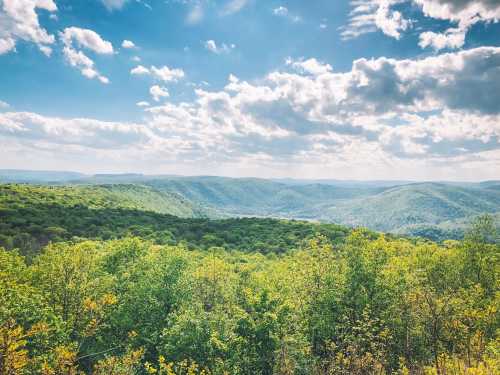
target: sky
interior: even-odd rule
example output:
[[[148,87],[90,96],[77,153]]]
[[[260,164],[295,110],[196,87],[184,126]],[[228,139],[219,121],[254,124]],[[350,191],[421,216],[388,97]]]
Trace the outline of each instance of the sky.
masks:
[[[460,180],[465,181],[500,179],[500,0],[121,0],[0,0],[0,168],[77,171],[87,173],[127,173],[352,179]]]

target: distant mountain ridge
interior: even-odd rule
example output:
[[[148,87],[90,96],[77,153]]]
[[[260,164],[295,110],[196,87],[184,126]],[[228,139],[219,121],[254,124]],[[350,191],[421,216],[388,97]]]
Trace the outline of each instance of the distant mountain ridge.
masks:
[[[364,226],[374,230],[427,237],[432,239],[459,238],[467,224],[476,216],[487,213],[500,217],[500,181],[486,181],[477,183],[463,182],[364,181],[236,178],[209,176],[197,176],[191,177],[168,175],[112,174],[85,175],[69,172],[0,171],[0,181],[47,184],[52,182],[56,184],[75,186],[97,186],[136,204],[143,209],[185,217],[269,217],[327,222],[355,226]]]
[[[27,170],[5,169],[0,169],[0,182],[6,183],[10,182],[15,183],[37,183],[60,182],[65,182],[84,178],[87,176],[81,173],[68,171],[47,171]]]

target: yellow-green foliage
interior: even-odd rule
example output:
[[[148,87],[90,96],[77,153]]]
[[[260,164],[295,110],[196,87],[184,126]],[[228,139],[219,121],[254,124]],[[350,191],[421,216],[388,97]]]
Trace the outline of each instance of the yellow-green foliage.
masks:
[[[280,254],[245,253],[214,247],[207,250],[193,250],[181,245],[159,245],[137,238],[50,244],[29,261],[15,252],[0,248],[0,374],[159,374],[431,374],[490,375],[499,373],[499,245],[490,222],[485,219],[478,223],[465,240],[439,244],[390,238],[361,230],[354,231],[343,243],[332,243],[327,237],[317,236],[302,249]]]

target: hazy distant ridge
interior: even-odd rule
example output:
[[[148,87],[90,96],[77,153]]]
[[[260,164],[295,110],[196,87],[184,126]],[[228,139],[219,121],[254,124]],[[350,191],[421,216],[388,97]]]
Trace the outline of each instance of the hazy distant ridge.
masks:
[[[478,183],[443,182],[377,181],[309,180],[282,179],[236,178],[209,176],[192,177],[130,174],[101,174],[90,176],[72,172],[46,172],[3,170],[0,174],[0,181],[14,182],[49,183],[76,185],[95,185],[136,204],[139,208],[186,217],[196,216],[225,217],[244,216],[294,218],[330,222],[355,226],[365,226],[374,230],[424,236],[434,239],[460,237],[463,228],[475,217],[484,213],[500,215],[500,181],[486,181]]]

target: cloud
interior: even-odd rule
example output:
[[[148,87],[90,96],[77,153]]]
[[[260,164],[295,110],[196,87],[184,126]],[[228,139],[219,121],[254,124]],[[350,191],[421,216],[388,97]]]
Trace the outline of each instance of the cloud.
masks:
[[[148,110],[154,117],[154,121],[166,131],[175,131],[195,137],[218,139],[236,155],[260,151],[273,159],[288,158],[291,152],[297,159],[303,152],[312,155],[320,150],[324,152],[343,153],[342,149],[351,150],[354,144],[362,144],[387,158],[449,157],[487,151],[497,146],[500,135],[500,109],[494,102],[492,93],[500,87],[500,78],[497,73],[500,62],[500,48],[480,48],[418,60],[399,60],[384,58],[371,60],[361,59],[354,62],[350,72],[335,73],[330,65],[321,63],[314,59],[287,62],[298,73],[272,72],[258,85],[242,82],[232,75],[223,91],[209,92],[196,89],[197,99],[193,102],[174,105],[169,103]],[[437,113],[433,116],[421,115],[433,112]]]
[[[175,82],[183,78],[184,78],[185,74],[183,70],[181,69],[172,69],[167,66],[165,66],[158,68],[152,65],[151,70],[151,74],[156,78],[159,80],[166,82]]]
[[[332,71],[332,67],[328,64],[324,64],[313,58],[306,60],[294,61],[291,59],[287,59],[286,63],[299,71],[312,74],[317,75],[328,73]]]
[[[406,2],[403,0],[354,0],[350,2],[353,8],[349,15],[349,22],[342,30],[341,35],[344,40],[355,38],[361,35],[379,30],[385,34],[396,39],[401,38],[401,32],[405,31],[411,27],[411,21],[403,16],[401,12],[393,9],[395,5]]]
[[[65,29],[61,34],[60,32],[60,37],[63,42],[65,46],[69,46],[76,42],[76,45],[81,48],[86,48],[95,52],[99,54],[113,54],[113,47],[111,43],[101,38],[101,36],[92,30],[87,29],[83,29],[75,27],[70,27]]]
[[[0,101],[0,110],[3,109],[7,109],[11,106],[8,103],[1,100]]]
[[[401,32],[405,31],[411,26],[411,22],[407,19],[405,19],[401,13],[402,12],[391,10],[392,1],[386,1],[381,3],[375,14],[375,24],[383,33],[396,39],[399,39],[401,35]]]
[[[167,67],[169,66],[158,67],[152,66],[149,68],[139,65],[132,69],[130,73],[133,75],[150,75],[157,80],[165,82],[176,82],[185,77],[185,73],[182,69],[172,68]]]
[[[90,149],[120,149],[132,145],[149,142],[153,137],[151,133],[144,125],[132,124],[125,124],[114,122],[104,122],[96,120],[79,118],[75,119],[67,119],[48,117],[26,112],[9,112],[0,114],[0,134],[5,137],[13,137],[29,142],[47,143],[56,147],[60,145],[70,145]]]
[[[279,6],[279,7],[273,9],[273,14],[279,16],[286,16],[290,13],[289,12],[287,8],[283,6]]]
[[[135,48],[136,47],[134,43],[132,41],[128,40],[123,40],[122,45],[121,43],[122,48],[131,49]]]
[[[500,18],[500,2],[493,0],[463,0],[459,1],[451,0],[414,0],[417,4],[421,6],[424,15],[437,19],[444,20],[458,24],[457,28],[451,28],[442,33],[436,33],[428,31],[421,34],[419,44],[422,48],[431,47],[436,50],[447,48],[459,48],[463,46],[465,42],[465,36],[471,26],[479,22],[498,22]]]
[[[203,20],[204,16],[204,8],[202,4],[200,3],[195,3],[191,8],[188,13],[186,19],[186,23],[190,25],[194,25],[199,23]]]
[[[165,87],[161,87],[157,85],[155,85],[150,88],[150,93],[153,99],[153,100],[158,102],[162,97],[169,97],[169,93],[167,89]]]
[[[122,8],[128,0],[101,0],[106,9],[110,11],[114,10],[118,10]]]
[[[273,9],[272,12],[275,16],[286,18],[290,19],[293,22],[299,22],[303,19],[300,16],[296,15],[292,15],[287,8],[283,6],[279,6],[279,7]]]
[[[471,26],[479,22],[498,22],[500,18],[500,2],[495,0],[374,0],[351,0],[352,10],[349,15],[349,23],[341,29],[342,38],[346,40],[379,30],[385,34],[394,38],[399,39],[404,31],[410,29],[415,21],[406,18],[401,11],[394,8],[415,6],[419,8],[424,16],[447,21],[455,25],[443,33],[428,30],[420,34],[420,44],[421,48],[431,47],[436,50],[447,48],[453,49],[463,47],[465,40],[465,35]]]
[[[70,65],[79,69],[82,75],[90,79],[96,78],[102,83],[107,84],[109,83],[109,79],[98,72],[95,68],[94,60],[92,60],[80,50],[75,50],[75,43],[78,48],[85,48],[99,54],[113,54],[114,51],[111,43],[102,39],[97,33],[91,30],[74,27],[70,27],[59,33],[59,36],[64,45],[63,52],[66,60]]]
[[[412,0],[417,4],[421,6],[424,14],[429,17],[457,22],[462,28],[467,27],[477,22],[497,22],[500,18],[500,3],[496,0]]]
[[[228,45],[224,43],[220,44],[222,45],[217,45],[215,41],[213,40],[206,40],[204,44],[205,49],[206,49],[211,52],[217,54],[229,53],[230,51],[236,47],[234,44]]]
[[[247,5],[249,1],[247,0],[229,0],[223,7],[221,13],[221,15],[225,16],[230,15],[236,13],[240,11]]]
[[[217,90],[195,89],[194,99],[181,102],[163,102],[150,107],[144,104],[145,116],[142,123],[113,123],[87,119],[60,119],[25,113],[0,113],[0,136],[6,139],[9,149],[19,147],[17,153],[63,159],[74,154],[74,160],[86,160],[82,155],[93,155],[100,160],[99,165],[112,163],[125,169],[134,166],[149,171],[171,165],[190,173],[252,173],[273,176],[284,172],[313,177],[324,176],[325,171],[353,178],[394,177],[394,170],[413,178],[438,178],[455,173],[457,178],[467,173],[475,178],[498,177],[495,167],[500,160],[500,110],[496,96],[500,86],[500,47],[482,47],[413,60],[409,59],[400,60],[382,57],[375,59],[360,59],[353,62],[351,69],[341,72],[316,59],[288,60],[285,69],[274,71],[254,82],[247,82],[231,74],[225,87]],[[155,103],[168,96],[168,90],[156,84],[150,90]]]
[[[130,73],[133,75],[148,75],[150,74],[150,70],[147,68],[141,65],[139,65],[132,69],[131,69]]]
[[[15,48],[15,40],[11,38],[2,38],[4,39],[0,39],[0,55],[1,55],[14,50]]]
[[[50,47],[55,41],[55,37],[47,32],[40,24],[36,10],[41,9],[50,12],[57,12],[57,6],[53,0],[3,0],[0,4],[0,55],[14,51],[18,40],[35,43],[45,55],[49,56],[52,51]]]
[[[466,30],[462,30],[459,28],[451,28],[442,33],[436,33],[429,31],[421,33],[419,37],[419,45],[421,48],[432,47],[436,51],[447,48],[448,49],[454,49],[459,48],[463,46],[465,42],[465,38]]]
[[[150,105],[150,103],[146,101],[140,101],[135,104],[139,107],[149,107]]]

